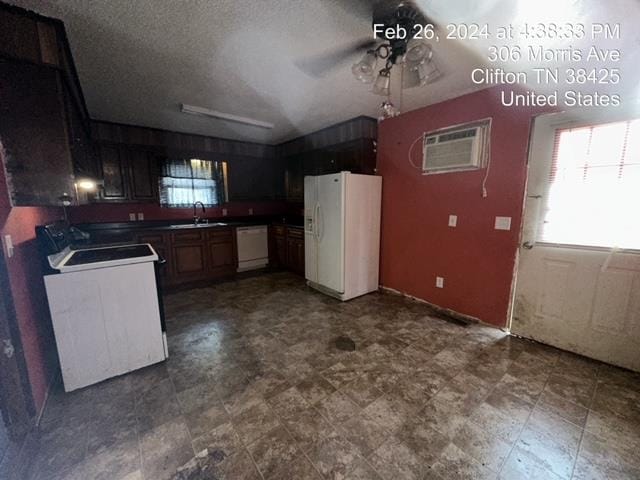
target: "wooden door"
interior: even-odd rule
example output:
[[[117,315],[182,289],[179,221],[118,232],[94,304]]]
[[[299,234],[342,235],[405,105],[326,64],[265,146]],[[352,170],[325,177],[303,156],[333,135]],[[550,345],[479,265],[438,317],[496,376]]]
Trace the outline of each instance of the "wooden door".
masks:
[[[131,200],[141,202],[155,201],[158,197],[156,158],[152,151],[134,148],[128,149],[128,159],[130,186],[130,196]]]
[[[128,200],[127,178],[125,153],[122,147],[110,144],[101,144],[97,147],[104,184],[100,191],[99,197],[99,201],[124,201]]]
[[[640,250],[625,250],[586,246],[591,239],[586,236],[611,231],[594,222],[601,218],[591,209],[581,216],[582,197],[579,201],[575,198],[589,187],[575,180],[571,170],[562,167],[564,161],[570,162],[581,150],[578,140],[572,140],[572,149],[565,152],[566,157],[554,152],[554,145],[561,145],[556,138],[556,130],[570,123],[571,113],[541,116],[536,119],[532,136],[523,235],[524,241],[520,250],[511,330],[516,334],[609,363],[640,371]],[[603,158],[621,158],[614,139],[609,133],[598,143],[598,134],[592,131],[588,137],[590,152],[603,152]],[[571,195],[571,220],[586,218],[586,225],[577,220],[558,234],[558,229],[565,226],[566,222],[560,223],[546,212],[561,212],[559,200],[569,191]],[[571,235],[572,242],[552,242],[553,236]],[[550,172],[553,167],[558,182],[550,186]],[[598,173],[609,166],[598,161]],[[596,195],[605,196],[615,192],[603,190]],[[594,161],[603,159],[595,156],[585,158]],[[587,177],[588,173],[578,172],[580,178]],[[545,237],[545,229],[555,233]],[[612,241],[628,240],[623,236]],[[621,175],[614,164],[615,175]],[[571,182],[563,182],[562,178],[570,178]],[[630,135],[623,129],[621,135]]]

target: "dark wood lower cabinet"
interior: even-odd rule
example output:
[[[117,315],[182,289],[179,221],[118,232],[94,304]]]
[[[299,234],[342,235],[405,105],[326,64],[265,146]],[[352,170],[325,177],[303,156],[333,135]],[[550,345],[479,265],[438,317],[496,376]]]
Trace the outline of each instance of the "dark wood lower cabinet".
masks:
[[[203,228],[196,230],[188,230],[177,232],[168,232],[164,231],[140,233],[136,237],[136,241],[142,243],[150,243],[160,256],[167,261],[161,269],[161,276],[164,286],[170,288],[208,280],[214,280],[234,275],[237,268],[237,259],[235,237],[233,228]]]
[[[194,245],[176,245],[172,246],[173,267],[173,274],[179,282],[183,282],[193,280],[199,280],[205,278],[207,274],[207,269],[205,249],[204,245],[200,244]]]
[[[272,229],[272,234],[273,238],[271,243],[274,249],[272,257],[272,263],[276,266],[282,267],[300,275],[305,275],[305,259],[304,236],[304,231],[302,227],[295,227],[280,225],[274,225]]]

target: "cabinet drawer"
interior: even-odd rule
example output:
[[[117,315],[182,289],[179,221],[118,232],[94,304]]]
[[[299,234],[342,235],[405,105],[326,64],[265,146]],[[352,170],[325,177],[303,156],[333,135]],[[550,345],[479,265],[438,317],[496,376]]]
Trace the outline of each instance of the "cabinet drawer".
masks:
[[[188,243],[203,242],[203,232],[194,230],[190,231],[179,232],[173,233],[172,238],[172,242],[177,244],[182,243]]]
[[[282,225],[274,225],[273,228],[274,235],[284,236],[285,234],[285,227]]]
[[[136,240],[140,243],[149,243],[153,245],[159,245],[164,243],[164,238],[162,234],[146,234],[142,235],[138,235]]]
[[[208,236],[208,240],[214,243],[228,243],[232,242],[232,229],[212,229],[207,232]]]
[[[288,228],[287,231],[288,236],[294,238],[303,239],[304,237],[303,229],[301,228]]]

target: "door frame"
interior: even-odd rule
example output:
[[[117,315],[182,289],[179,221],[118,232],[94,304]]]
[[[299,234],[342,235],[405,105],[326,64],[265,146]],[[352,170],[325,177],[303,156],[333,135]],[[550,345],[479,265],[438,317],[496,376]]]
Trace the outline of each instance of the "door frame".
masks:
[[[4,251],[0,251],[0,291],[4,292],[0,297],[0,339],[9,340],[13,349],[13,353],[10,357],[5,354],[5,342],[0,340],[0,410],[10,438],[16,440],[21,440],[31,428],[36,413],[19,331],[16,314],[10,287],[9,278]]]

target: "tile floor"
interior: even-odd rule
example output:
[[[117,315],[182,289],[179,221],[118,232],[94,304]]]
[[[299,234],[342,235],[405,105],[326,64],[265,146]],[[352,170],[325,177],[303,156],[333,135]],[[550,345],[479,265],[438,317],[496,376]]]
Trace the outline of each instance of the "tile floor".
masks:
[[[306,289],[301,279],[286,273],[275,273],[170,295],[166,300],[171,358],[164,363],[69,394],[55,393],[48,404],[37,436],[31,440],[32,455],[18,478],[140,480],[185,479],[488,479],[623,479],[640,478],[640,376],[528,341],[506,336],[499,330],[480,326],[463,326],[435,318],[425,306],[390,294],[372,294],[344,304]],[[335,340],[343,335],[355,341],[356,351],[336,349]]]

